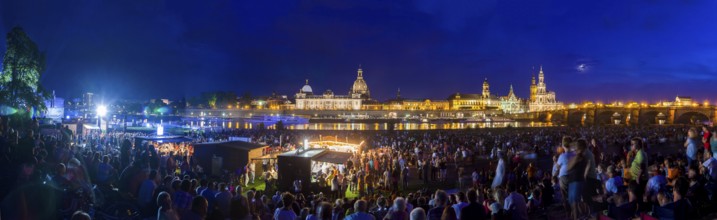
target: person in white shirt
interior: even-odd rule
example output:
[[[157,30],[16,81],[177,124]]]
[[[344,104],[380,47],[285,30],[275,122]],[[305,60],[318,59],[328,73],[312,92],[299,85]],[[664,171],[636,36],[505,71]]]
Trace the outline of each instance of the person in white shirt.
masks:
[[[274,212],[274,217],[273,215],[274,220],[292,220],[296,219],[297,216],[295,212],[293,211],[292,206],[295,200],[295,198],[292,194],[288,193],[283,193],[282,198],[283,207],[277,208]]]
[[[489,208],[492,216],[499,214],[502,209],[503,209],[503,205],[500,203],[504,202],[505,198],[505,192],[501,189],[499,188],[495,190],[493,194],[494,202],[490,204]]]
[[[502,185],[505,174],[505,169],[506,171],[505,164],[502,154],[501,156],[500,154],[498,155],[499,159],[498,164],[497,164],[495,177],[491,186],[494,189]]]
[[[528,220],[527,203],[524,196],[517,192],[516,191],[515,184],[508,184],[508,189],[510,193],[504,200],[504,205],[503,209],[511,213],[511,219],[520,220]]]
[[[620,188],[623,184],[623,179],[618,175],[616,175],[616,172],[613,166],[609,166],[607,169],[607,173],[609,178],[605,183],[605,189],[608,195],[617,194],[620,190]]]
[[[597,168],[597,174],[596,178],[602,183],[600,184],[605,184],[605,183],[609,178],[606,172],[605,173],[604,165],[600,164]]]
[[[254,183],[254,182],[256,175],[255,176],[256,171],[255,167],[255,163],[253,161],[251,162],[250,163],[250,178],[251,178],[250,180],[253,185]]]
[[[576,156],[575,152],[570,151],[570,143],[572,142],[572,138],[568,137],[563,137],[562,146],[565,152],[561,154],[555,164],[559,167],[558,176],[559,181],[561,194],[563,198],[562,201],[564,201],[564,205],[566,209],[568,208],[567,204],[568,188],[568,165],[571,159]]]
[[[645,195],[644,197],[645,199],[649,199],[651,201],[656,201],[656,196],[658,192],[666,186],[667,182],[667,180],[665,176],[661,175],[657,166],[651,166],[650,169],[650,173],[651,177],[648,181],[646,185]]]
[[[466,201],[467,199],[465,193],[461,191],[457,195],[457,203],[453,205],[452,206],[452,207],[455,211],[457,218],[458,219],[460,220],[460,216],[461,210],[465,207],[469,205]]]
[[[714,181],[717,180],[717,160],[713,156],[713,152],[711,151],[705,151],[704,156],[706,158],[703,164],[704,167],[706,172],[710,178],[710,179]]]

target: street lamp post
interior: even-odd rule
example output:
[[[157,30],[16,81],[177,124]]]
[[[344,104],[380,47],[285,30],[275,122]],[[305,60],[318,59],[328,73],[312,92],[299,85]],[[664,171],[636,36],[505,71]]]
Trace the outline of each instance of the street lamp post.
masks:
[[[100,130],[100,132],[102,131],[101,124],[101,118],[105,116],[107,113],[107,107],[103,105],[98,105],[97,109],[96,110],[97,117],[98,119],[97,124]]]

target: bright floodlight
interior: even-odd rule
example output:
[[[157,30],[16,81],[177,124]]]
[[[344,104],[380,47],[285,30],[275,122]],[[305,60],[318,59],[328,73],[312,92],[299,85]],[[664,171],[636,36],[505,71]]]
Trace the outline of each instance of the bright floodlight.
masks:
[[[158,125],[156,133],[157,136],[163,136],[164,132],[164,129],[162,125],[160,125],[162,124]]]
[[[97,111],[97,115],[101,117],[104,117],[107,113],[107,107],[103,105],[99,105],[96,110]]]

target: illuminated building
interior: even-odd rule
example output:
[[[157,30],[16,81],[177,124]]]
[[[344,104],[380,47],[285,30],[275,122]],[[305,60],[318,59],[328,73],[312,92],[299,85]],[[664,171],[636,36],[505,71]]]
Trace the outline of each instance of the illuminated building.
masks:
[[[531,81],[530,90],[530,94],[529,101],[535,101],[537,92],[537,88],[535,78],[535,77],[533,74]]]
[[[314,95],[312,88],[308,85],[308,79],[305,84],[295,96],[296,100],[295,109],[308,110],[361,110],[362,99],[357,94],[361,93],[355,93],[349,96],[347,95],[336,95],[330,90],[325,91],[322,95]]]
[[[363,72],[360,66],[357,72],[357,78],[354,82],[352,87],[349,93],[350,96],[356,98],[360,98],[364,100],[366,100],[370,99],[370,92],[366,83],[364,79],[363,78]]]
[[[489,84],[486,77],[483,83],[483,87],[482,94],[463,94],[457,93],[450,95],[448,99],[449,105],[450,110],[485,110],[496,109],[500,108],[501,103],[500,98],[490,94]]]
[[[689,106],[693,105],[693,101],[691,97],[683,96],[677,96],[675,99],[675,105],[680,106]]]
[[[363,72],[360,66],[357,72],[357,77],[350,90],[348,95],[336,95],[333,91],[329,90],[320,95],[315,95],[307,80],[305,85],[301,89],[295,96],[296,100],[295,109],[320,110],[361,110],[362,107],[374,110],[380,110],[382,106],[378,103],[370,100],[370,91],[363,77]]]
[[[691,97],[683,96],[676,96],[675,101],[673,102],[668,102],[664,101],[659,103],[659,106],[668,107],[672,106],[677,107],[679,107],[686,106],[686,107],[695,105],[697,103],[693,102],[693,101]]]
[[[544,73],[541,66],[539,71],[538,82],[536,90],[534,99],[529,102],[529,112],[546,111],[555,110],[564,108],[562,102],[557,102],[555,97],[555,93],[551,91],[547,91],[546,85],[544,81]]]
[[[400,93],[400,88],[395,99],[388,100],[383,106],[382,110],[449,110],[449,102],[445,100],[441,100],[419,99],[415,100],[411,99],[407,99],[401,98]]]
[[[83,104],[86,108],[90,108],[94,106],[94,100],[93,98],[94,94],[90,92],[86,92],[88,93],[83,94],[83,99],[82,97],[83,103]]]
[[[500,107],[503,112],[507,114],[525,113],[525,105],[523,100],[519,98],[515,95],[513,90],[513,86],[511,84],[509,93],[507,96],[501,97],[500,103]]]
[[[292,109],[293,105],[286,95],[278,95],[273,92],[271,96],[252,100],[250,105],[254,109],[269,109],[276,110],[280,109],[285,110]]]

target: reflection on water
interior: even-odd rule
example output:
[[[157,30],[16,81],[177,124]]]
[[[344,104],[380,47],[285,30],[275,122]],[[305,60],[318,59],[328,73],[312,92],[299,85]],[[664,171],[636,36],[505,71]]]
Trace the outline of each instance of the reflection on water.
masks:
[[[516,127],[546,127],[553,126],[553,123],[531,122],[504,122],[482,123],[461,123],[439,122],[418,123],[414,122],[393,123],[393,130],[422,130],[445,129],[464,129],[493,128]],[[390,130],[392,125],[389,123],[308,123],[306,124],[285,124],[284,127],[291,130]],[[200,120],[196,121],[188,121],[187,126],[202,128],[216,127],[238,129],[253,129],[263,127],[258,123],[253,123],[241,121],[209,121]],[[262,126],[268,129],[275,129],[277,125],[271,124],[266,124]]]

